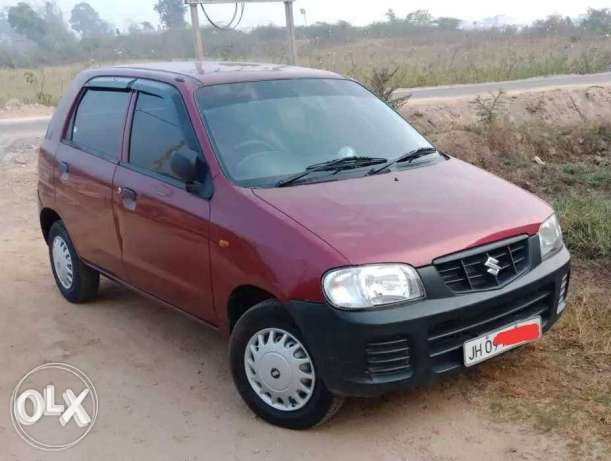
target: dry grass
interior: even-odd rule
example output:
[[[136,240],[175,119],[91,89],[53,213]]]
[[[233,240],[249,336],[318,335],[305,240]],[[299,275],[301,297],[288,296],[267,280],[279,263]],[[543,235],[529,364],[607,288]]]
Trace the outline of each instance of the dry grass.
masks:
[[[403,38],[356,38],[352,41],[317,39],[299,41],[300,64],[311,67],[333,70],[365,82],[372,82],[383,69],[392,69],[392,81],[387,85],[396,88],[508,80],[555,74],[588,73],[606,70],[611,64],[611,37],[540,36],[483,31],[446,32],[428,29]],[[183,59],[191,41],[190,35],[182,33],[176,34],[120,37],[83,55],[92,60],[101,62],[123,60],[129,61]],[[249,41],[240,35],[234,36],[220,35],[208,32],[208,43],[211,59],[267,61],[280,63],[286,61],[285,38],[269,41],[257,41],[251,37]],[[23,102],[39,102],[38,90],[25,82],[24,73],[31,69],[0,69],[0,104],[15,97]],[[83,63],[59,67],[43,67],[46,93],[52,102],[57,100],[66,84],[78,70],[92,64]]]
[[[537,430],[556,434],[569,441],[569,446],[576,459],[606,460],[611,456],[611,312],[608,301],[611,297],[611,274],[608,260],[593,265],[580,263],[574,265],[567,311],[559,323],[542,341],[473,371],[482,392],[481,403],[489,408],[496,417],[507,420],[530,422]]]
[[[575,41],[568,37],[540,37],[513,35],[468,34],[461,36],[454,35],[446,37],[437,32],[435,37],[428,36],[399,39],[381,39],[361,40],[354,43],[323,47],[314,44],[302,48],[302,60],[304,65],[335,70],[366,81],[373,69],[398,67],[399,71],[393,80],[397,87],[411,87],[508,80],[555,74],[590,73],[605,70],[611,63],[611,38],[586,39]]]
[[[47,67],[35,69],[0,69],[0,107],[8,101],[12,99],[16,99],[25,104],[42,103],[53,105],[57,103],[67,86],[76,75],[80,71],[87,67],[86,65],[68,65],[70,66]],[[44,96],[48,94],[48,98]]]

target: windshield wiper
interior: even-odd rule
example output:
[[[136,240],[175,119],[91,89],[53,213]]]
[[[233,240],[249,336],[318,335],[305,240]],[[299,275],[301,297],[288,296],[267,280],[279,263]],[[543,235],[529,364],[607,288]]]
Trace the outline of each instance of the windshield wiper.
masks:
[[[387,163],[381,167],[372,169],[368,173],[368,175],[375,175],[381,172],[386,170],[392,166],[398,163],[406,162],[410,163],[421,157],[428,155],[433,154],[438,152],[436,148],[432,147],[421,147],[403,155]]]
[[[388,159],[384,158],[361,156],[351,156],[311,165],[307,167],[305,171],[287,177],[276,183],[276,187],[285,187],[292,184],[301,179],[313,173],[318,172],[331,171],[335,173],[345,170],[380,164],[388,162]]]

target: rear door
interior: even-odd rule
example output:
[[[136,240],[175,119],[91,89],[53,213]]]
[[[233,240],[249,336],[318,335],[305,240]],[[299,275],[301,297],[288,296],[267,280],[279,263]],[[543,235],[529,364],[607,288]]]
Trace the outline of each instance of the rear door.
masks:
[[[127,87],[128,83],[127,79],[104,79],[93,79],[80,94],[62,141],[59,145],[56,157],[56,200],[58,212],[62,218],[80,257],[119,277],[123,275],[120,245],[112,209],[113,179],[122,151],[124,131],[131,95]]]
[[[123,259],[128,281],[136,287],[212,323],[216,323],[212,300],[208,241],[210,210],[208,201],[187,191],[186,184],[172,171],[171,164],[174,155],[178,152],[201,171],[205,170],[205,163],[181,95],[173,86],[157,82],[139,80],[132,85],[137,97],[132,115],[128,157],[118,166],[114,181],[115,207],[123,250]]]

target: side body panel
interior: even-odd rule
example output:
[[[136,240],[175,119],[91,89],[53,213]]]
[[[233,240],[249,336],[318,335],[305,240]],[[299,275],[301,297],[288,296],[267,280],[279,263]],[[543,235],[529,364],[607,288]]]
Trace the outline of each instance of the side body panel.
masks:
[[[174,186],[120,165],[115,176],[114,203],[123,249],[123,260],[126,272],[126,280],[136,287],[213,324],[217,323],[212,301],[209,252],[208,248],[210,207],[208,202]],[[137,195],[136,203],[128,203],[119,192],[119,187],[133,190]]]
[[[321,289],[321,277],[328,268],[346,265],[347,261],[343,256],[304,227],[256,197],[250,190],[238,188],[219,178],[215,183],[215,195],[212,201],[210,260],[212,264],[212,276],[215,304],[219,313],[221,331],[229,334],[230,327],[227,315],[227,308],[231,296],[235,289],[242,286],[253,286],[266,291],[283,303],[294,299],[323,302],[324,298]]]
[[[121,258],[121,249],[112,207],[112,197],[113,179],[117,164],[76,149],[60,142],[56,156],[56,210],[62,218],[80,257],[102,268],[116,276],[123,277],[124,273]]]
[[[55,150],[52,148],[48,148],[50,143],[44,142],[43,143],[39,151],[37,170],[38,168],[38,182],[37,187],[39,212],[46,208],[51,210],[55,208]]]
[[[40,210],[45,209],[49,209],[57,212],[56,208],[55,187],[55,169],[56,163],[55,158],[59,143],[64,131],[67,117],[70,112],[75,100],[81,89],[83,83],[88,77],[87,73],[83,73],[73,81],[61,99],[50,121],[39,151],[38,164],[38,192],[39,206]]]

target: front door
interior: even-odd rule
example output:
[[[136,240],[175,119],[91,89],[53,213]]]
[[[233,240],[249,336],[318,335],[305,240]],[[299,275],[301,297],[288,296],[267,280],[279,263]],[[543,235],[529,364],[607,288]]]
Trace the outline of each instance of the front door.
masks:
[[[114,201],[128,282],[140,289],[211,323],[216,323],[212,300],[209,253],[209,229],[210,207],[208,201],[188,192],[185,184],[171,168],[173,156],[177,153],[199,166],[204,160],[181,95],[175,87],[157,82],[139,81],[132,85],[137,94],[130,135],[128,160],[119,164],[114,180]]]

